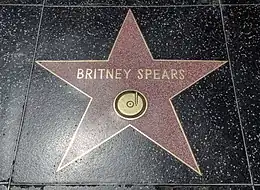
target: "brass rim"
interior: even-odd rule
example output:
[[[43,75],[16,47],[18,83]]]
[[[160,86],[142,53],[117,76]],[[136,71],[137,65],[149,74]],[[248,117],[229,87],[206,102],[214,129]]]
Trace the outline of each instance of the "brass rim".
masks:
[[[140,92],[136,90],[126,90],[124,91],[119,93],[116,97],[114,101],[114,108],[117,114],[121,117],[128,120],[131,120],[140,118],[145,112],[147,108],[147,101],[144,95]],[[121,97],[132,92],[133,94],[137,93],[138,97],[140,97],[142,100],[143,105],[141,110],[137,113],[133,115],[127,115],[121,112],[119,108],[117,103]],[[127,103],[129,108],[133,107],[134,106],[134,102],[131,100],[125,103]]]

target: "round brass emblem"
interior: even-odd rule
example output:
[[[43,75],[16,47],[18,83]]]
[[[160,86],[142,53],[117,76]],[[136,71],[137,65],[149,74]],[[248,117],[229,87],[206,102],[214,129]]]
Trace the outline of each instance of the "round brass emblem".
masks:
[[[121,117],[128,120],[133,120],[138,118],[142,116],[145,112],[147,108],[147,101],[144,95],[141,93],[135,90],[127,90],[118,94],[115,99],[114,104],[114,108],[117,114]]]

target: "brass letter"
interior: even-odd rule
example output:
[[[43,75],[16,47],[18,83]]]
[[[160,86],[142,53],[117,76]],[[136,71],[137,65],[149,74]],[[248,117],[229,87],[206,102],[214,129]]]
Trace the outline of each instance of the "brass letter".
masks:
[[[84,73],[83,69],[78,69],[77,74],[77,79],[81,79],[84,78],[84,74],[82,73]]]

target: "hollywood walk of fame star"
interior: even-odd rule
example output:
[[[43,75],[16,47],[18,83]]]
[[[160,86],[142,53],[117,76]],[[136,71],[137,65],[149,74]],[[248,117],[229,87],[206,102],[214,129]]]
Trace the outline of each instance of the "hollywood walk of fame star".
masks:
[[[37,61],[37,63],[85,95],[91,98],[76,130],[61,161],[57,171],[63,169],[115,136],[127,128],[131,127],[165,150],[191,169],[201,175],[199,167],[174,108],[170,100],[175,96],[211,72],[223,65],[227,61],[203,60],[169,60],[153,59],[141,32],[131,10],[129,10],[120,30],[110,54],[108,60],[83,60],[61,61],[49,60]],[[128,89],[132,89],[141,93],[147,99],[147,108],[142,116],[130,120],[119,116],[113,105],[118,94]]]

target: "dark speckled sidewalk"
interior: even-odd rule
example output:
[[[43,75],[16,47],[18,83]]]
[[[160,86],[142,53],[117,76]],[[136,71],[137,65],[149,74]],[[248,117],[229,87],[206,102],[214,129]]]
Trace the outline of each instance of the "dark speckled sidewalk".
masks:
[[[175,0],[156,1],[152,0],[133,1],[91,0],[0,0],[0,190],[43,190],[180,190],[245,190],[260,189],[260,31],[260,1],[256,0]],[[100,123],[93,123],[90,132],[77,134],[75,138],[79,140],[77,153],[71,153],[71,160],[79,154],[84,155],[59,171],[57,170],[74,134],[80,126],[82,118],[91,99],[78,90],[60,77],[39,65],[35,61],[44,60],[107,60],[109,56],[126,15],[130,8],[134,16],[146,43],[154,59],[181,60],[205,60],[209,62],[213,60],[227,61],[224,65],[209,73],[170,100],[175,109],[178,119],[202,176],[181,159],[173,156],[175,152],[168,151],[134,128],[129,127],[105,142],[99,145],[86,155],[81,147],[80,142],[95,141],[95,135],[107,136],[111,132],[109,127],[94,131]],[[108,120],[108,116],[101,115],[99,119],[108,126],[116,123]],[[180,137],[172,135],[173,140]],[[109,99],[109,93],[103,99]],[[115,118],[114,113],[107,114]],[[168,111],[165,115],[174,114]],[[148,125],[145,131],[149,133]],[[121,121],[116,120],[118,126]]]

